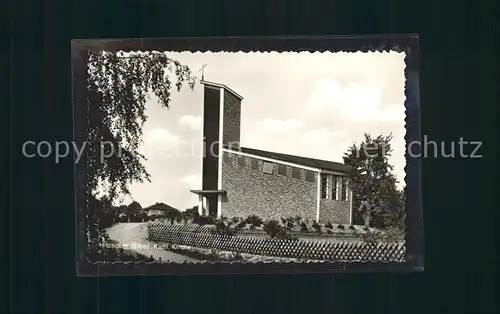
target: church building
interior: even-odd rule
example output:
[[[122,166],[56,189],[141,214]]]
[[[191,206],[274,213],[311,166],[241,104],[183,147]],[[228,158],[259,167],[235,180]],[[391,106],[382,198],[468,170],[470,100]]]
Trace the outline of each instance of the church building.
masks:
[[[204,95],[202,110],[202,128],[205,153],[202,159],[202,185],[200,190],[190,190],[199,196],[199,215],[208,215],[230,217],[246,217],[250,215],[256,215],[264,219],[279,219],[299,216],[304,219],[333,224],[352,224],[352,194],[348,187],[346,176],[350,166],[341,163],[261,150],[240,146],[240,132],[243,97],[225,85],[202,80]],[[307,143],[297,143],[297,145],[307,145]]]

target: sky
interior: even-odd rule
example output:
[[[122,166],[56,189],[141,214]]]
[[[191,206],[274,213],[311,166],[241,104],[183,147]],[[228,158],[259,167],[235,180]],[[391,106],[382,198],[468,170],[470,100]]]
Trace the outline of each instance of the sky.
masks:
[[[363,140],[365,131],[373,136],[393,134],[393,152],[389,160],[399,181],[399,188],[404,187],[405,148],[404,107],[404,53],[390,52],[358,53],[308,53],[211,53],[167,52],[168,56],[190,67],[194,75],[201,77],[200,68],[205,63],[204,80],[226,85],[243,97],[241,119],[241,146],[340,162],[348,147]],[[138,183],[131,186],[131,197],[122,198],[124,205],[136,200],[144,207],[160,201],[182,210],[197,205],[197,198],[189,189],[201,189],[201,117],[203,98],[203,87],[198,82],[192,91],[186,86],[179,92],[173,90],[170,109],[162,108],[154,96],[147,102],[146,109],[148,118],[144,126],[142,152],[148,160],[144,163],[151,176],[151,183]]]

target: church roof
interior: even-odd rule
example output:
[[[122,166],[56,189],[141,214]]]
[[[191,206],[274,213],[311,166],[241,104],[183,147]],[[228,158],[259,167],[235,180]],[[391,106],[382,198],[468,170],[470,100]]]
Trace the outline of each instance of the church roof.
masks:
[[[218,88],[222,88],[224,89],[236,97],[240,100],[244,99],[243,98],[242,96],[237,93],[233,90],[226,86],[226,85],[208,81],[201,80],[200,82],[201,84],[210,86]]]
[[[324,160],[316,159],[305,157],[292,155],[273,152],[243,147],[240,147],[235,150],[245,153],[274,159],[297,164],[305,166],[327,170],[342,172],[348,172],[351,168],[350,166],[342,163],[335,162]]]

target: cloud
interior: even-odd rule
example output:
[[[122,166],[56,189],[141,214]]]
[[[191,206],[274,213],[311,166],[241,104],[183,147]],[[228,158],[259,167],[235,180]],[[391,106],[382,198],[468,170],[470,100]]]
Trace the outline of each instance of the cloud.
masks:
[[[314,144],[317,145],[331,145],[339,138],[343,135],[343,131],[337,130],[332,130],[326,127],[322,127],[320,128],[310,129],[304,132],[299,135],[299,141],[303,143],[308,143],[308,145]]]
[[[266,118],[260,122],[261,126],[262,127],[263,127],[267,130],[273,132],[290,132],[295,131],[299,129],[304,125],[301,121],[292,119],[284,120],[277,119],[273,118]]]
[[[201,129],[202,121],[202,117],[200,116],[184,115],[179,119],[179,123],[183,126],[184,126],[188,127],[191,131],[196,131]]]
[[[172,133],[162,128],[155,128],[145,134],[143,143],[140,148],[139,152],[147,157],[147,159],[167,158],[177,155],[181,148],[186,145],[184,140],[178,135]]]
[[[404,123],[405,111],[404,104],[383,104],[383,90],[375,84],[369,83],[341,83],[332,77],[324,76],[311,83],[303,95],[303,101],[297,101],[293,103],[287,103],[287,115],[302,118],[284,120],[268,118],[250,126],[242,135],[242,145],[255,148],[335,161],[342,162],[342,156],[353,143],[362,141],[366,132],[375,135],[392,133],[394,137],[393,143],[394,151],[391,161],[396,167],[396,172],[401,181],[404,174]],[[405,93],[402,89],[398,93]]]
[[[307,100],[305,105],[300,108],[306,115],[312,119],[318,118],[323,119],[329,119],[342,122],[363,122],[379,116],[382,99],[382,92],[379,87],[374,85],[362,84],[352,84],[342,85],[333,78],[326,77],[316,81],[311,93]]]
[[[163,143],[167,144],[172,143],[177,143],[180,141],[180,137],[177,135],[173,134],[166,130],[161,128],[156,128],[149,132],[148,132],[144,138],[144,142],[149,144],[150,143]]]
[[[191,175],[193,174],[182,177],[180,180],[180,182],[185,184],[191,189],[196,189],[200,188],[201,184],[201,177],[198,175]]]

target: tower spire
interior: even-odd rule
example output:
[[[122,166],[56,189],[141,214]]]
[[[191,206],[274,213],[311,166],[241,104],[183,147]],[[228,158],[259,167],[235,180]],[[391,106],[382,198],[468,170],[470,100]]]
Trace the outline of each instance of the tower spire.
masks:
[[[208,64],[203,64],[200,70],[200,71],[202,75],[201,81],[202,80],[203,82],[204,78],[204,70],[207,65]]]

